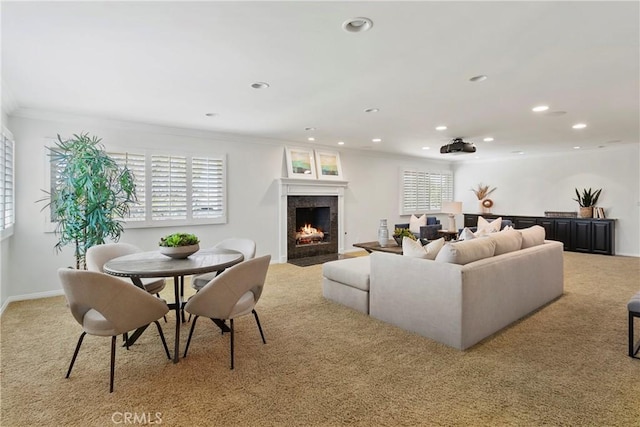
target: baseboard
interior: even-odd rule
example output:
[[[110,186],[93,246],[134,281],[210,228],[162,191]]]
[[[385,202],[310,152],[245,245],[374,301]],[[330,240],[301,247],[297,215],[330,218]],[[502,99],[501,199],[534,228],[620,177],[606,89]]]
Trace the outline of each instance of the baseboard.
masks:
[[[26,294],[9,297],[7,299],[4,303],[0,308],[0,316],[3,314],[5,310],[11,302],[21,301],[35,299],[45,298],[58,296],[65,295],[62,289],[58,290]]]

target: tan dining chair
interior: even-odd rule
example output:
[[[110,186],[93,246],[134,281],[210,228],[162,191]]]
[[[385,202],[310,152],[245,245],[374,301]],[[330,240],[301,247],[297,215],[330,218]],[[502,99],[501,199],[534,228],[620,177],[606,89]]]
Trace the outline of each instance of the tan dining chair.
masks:
[[[242,253],[245,261],[255,258],[256,249],[256,245],[255,241],[245,238],[228,238],[215,245],[214,248],[228,249],[237,251]],[[191,279],[191,285],[197,292],[216,276],[218,272],[212,272],[193,276]]]
[[[100,272],[104,272],[103,268],[106,262],[114,258],[127,255],[143,252],[141,249],[134,245],[126,243],[108,243],[93,246],[87,250],[86,257],[87,269],[91,271]],[[141,281],[146,291],[159,297],[159,292],[163,290],[165,286],[165,278],[142,278]],[[123,280],[131,284],[131,280],[127,278],[119,278]]]
[[[164,301],[139,288],[107,274],[91,271],[62,268],[57,271],[71,312],[76,321],[81,325],[83,330],[77,343],[66,377],[69,378],[85,335],[111,336],[110,392],[113,392],[115,367],[116,337],[122,334],[126,343],[128,332],[147,325],[153,322],[156,326],[168,359],[171,359],[164,335],[158,320],[168,312],[169,308]]]
[[[263,332],[255,306],[261,296],[271,257],[269,254],[261,257],[252,259],[236,265],[213,279],[198,292],[189,299],[184,310],[195,316],[191,327],[184,354],[186,357],[198,317],[203,316],[209,318],[224,332],[230,332],[230,347],[231,369],[234,369],[234,319],[249,314],[253,314],[259,330],[263,343],[266,344]],[[229,326],[225,323],[229,319]]]

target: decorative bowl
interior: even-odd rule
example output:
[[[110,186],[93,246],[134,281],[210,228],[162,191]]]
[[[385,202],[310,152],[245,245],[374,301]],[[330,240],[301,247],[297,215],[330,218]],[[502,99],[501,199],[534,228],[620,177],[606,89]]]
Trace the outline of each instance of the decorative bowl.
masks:
[[[184,259],[188,257],[199,250],[199,244],[195,244],[193,245],[170,247],[160,246],[159,249],[160,253],[166,256],[176,259]]]

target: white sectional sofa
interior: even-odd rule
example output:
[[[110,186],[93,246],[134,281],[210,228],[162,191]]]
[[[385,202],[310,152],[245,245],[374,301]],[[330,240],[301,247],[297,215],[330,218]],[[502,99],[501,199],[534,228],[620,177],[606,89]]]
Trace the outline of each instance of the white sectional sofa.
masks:
[[[445,245],[435,260],[378,252],[374,252],[368,257],[370,264],[368,312],[373,317],[461,350],[466,349],[557,298],[563,294],[563,246],[560,242],[544,240],[544,231],[539,238],[540,228],[535,228],[538,237],[533,239],[522,230],[524,237],[517,242],[501,232],[489,237]],[[341,282],[337,275],[332,281],[325,276],[323,283],[331,282],[333,300],[352,306],[353,300],[341,300],[335,289],[341,286],[352,288],[352,284]],[[358,265],[358,283],[362,283],[362,274],[365,263],[361,261]],[[342,276],[347,283],[351,279],[343,272]],[[515,245],[525,248],[515,250]],[[329,267],[327,274],[332,275]]]

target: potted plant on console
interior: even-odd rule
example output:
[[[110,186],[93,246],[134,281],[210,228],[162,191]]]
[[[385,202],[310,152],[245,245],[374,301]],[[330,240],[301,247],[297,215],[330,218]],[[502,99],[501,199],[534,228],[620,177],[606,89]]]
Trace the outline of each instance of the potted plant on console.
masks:
[[[580,207],[580,218],[593,218],[593,207],[596,205],[602,189],[595,190],[593,192],[591,188],[582,190],[582,196],[576,187],[575,191],[577,196],[574,200],[578,202]]]
[[[199,239],[195,234],[185,233],[173,233],[161,238],[159,244],[159,249],[162,254],[175,259],[182,259],[186,258],[199,250]]]

